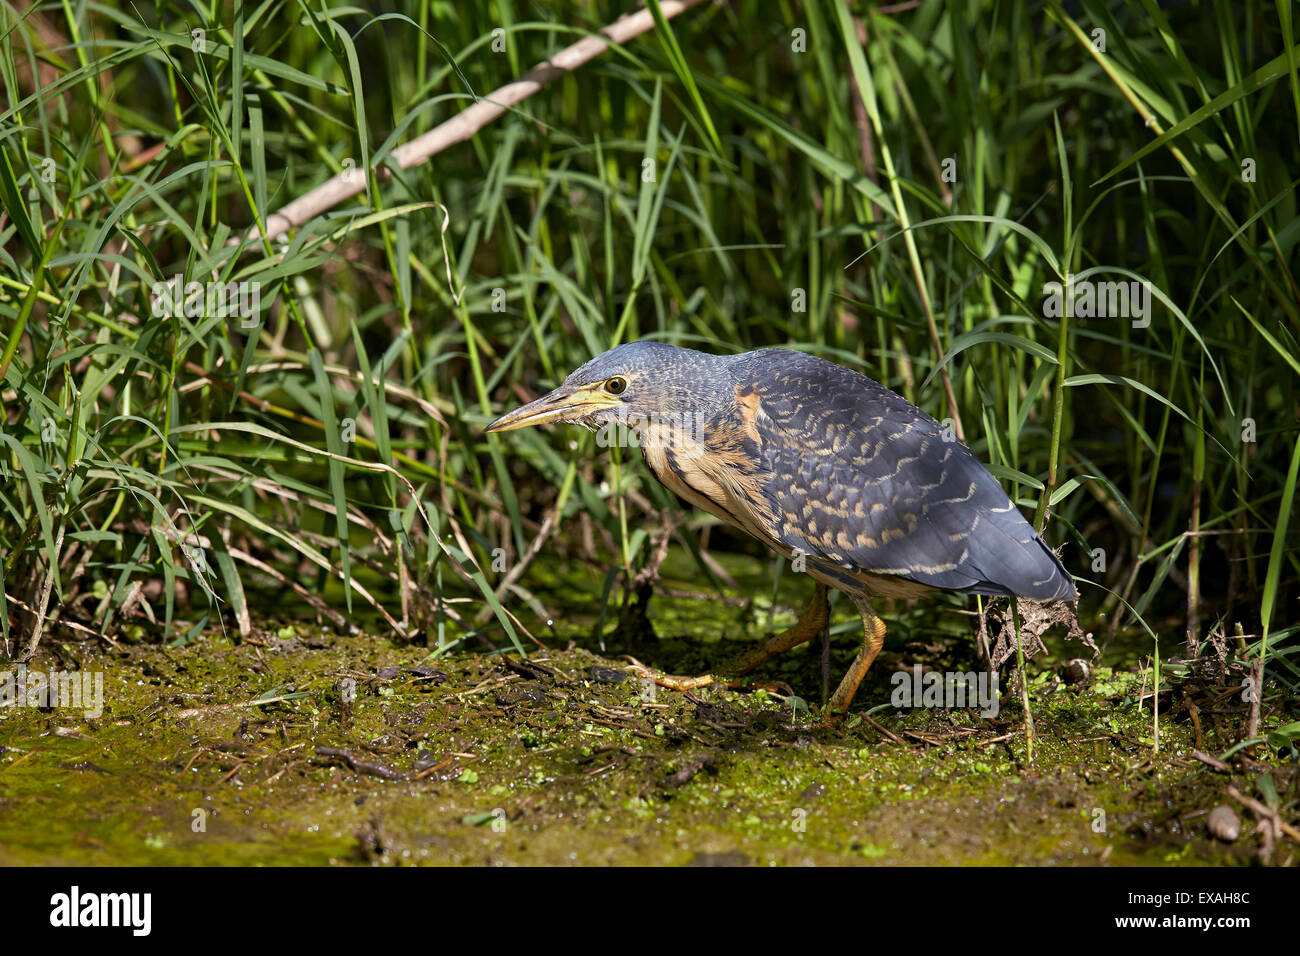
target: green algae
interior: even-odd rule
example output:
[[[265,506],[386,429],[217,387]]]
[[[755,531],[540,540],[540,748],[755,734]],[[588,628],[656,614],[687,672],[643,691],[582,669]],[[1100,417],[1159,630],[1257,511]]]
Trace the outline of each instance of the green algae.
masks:
[[[1190,758],[1194,749],[1224,750],[1235,738],[1218,729],[1199,744],[1187,719],[1162,719],[1160,753],[1152,753],[1150,709],[1138,707],[1141,676],[1135,668],[1104,668],[1083,688],[1060,685],[1051,659],[1038,662],[1031,684],[1037,731],[1035,761],[1028,764],[1021,715],[1004,690],[1002,712],[987,721],[973,711],[889,708],[889,673],[917,662],[959,661],[970,648],[918,620],[900,627],[858,695],[859,708],[841,730],[829,731],[777,694],[710,689],[689,695],[647,687],[626,672],[625,652],[671,671],[711,667],[793,617],[806,582],[789,581],[777,598],[742,604],[696,600],[671,575],[651,608],[658,639],[625,645],[614,633],[598,634],[599,600],[570,591],[568,609],[530,661],[457,649],[443,655],[369,634],[341,635],[296,621],[267,622],[242,645],[211,632],[180,648],[133,643],[118,651],[75,647],[76,666],[105,674],[105,708],[96,719],[74,711],[15,708],[0,713],[0,863],[120,865],[323,864],[964,864],[1233,864],[1248,860],[1249,830],[1235,848],[1207,838],[1202,814],[1221,801],[1229,778]],[[770,665],[770,674],[815,703],[821,678],[821,648],[805,646]],[[857,633],[841,609],[831,651],[833,672],[853,649]],[[68,667],[73,651],[60,648],[32,666]],[[1279,764],[1274,779],[1290,783],[1295,767]]]

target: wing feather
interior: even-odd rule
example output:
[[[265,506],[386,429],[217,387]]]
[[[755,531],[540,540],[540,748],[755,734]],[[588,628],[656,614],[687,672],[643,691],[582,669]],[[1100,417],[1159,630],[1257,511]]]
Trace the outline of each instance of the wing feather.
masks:
[[[770,534],[785,547],[855,572],[893,576],[930,587],[983,594],[1014,594],[1039,600],[1072,599],[1075,587],[1063,567],[978,459],[928,414],[867,377],[824,360],[793,351],[771,349],[742,356],[731,372],[739,390],[755,393],[745,450],[760,460],[761,488],[768,501]],[[763,375],[751,374],[750,363],[757,361]]]

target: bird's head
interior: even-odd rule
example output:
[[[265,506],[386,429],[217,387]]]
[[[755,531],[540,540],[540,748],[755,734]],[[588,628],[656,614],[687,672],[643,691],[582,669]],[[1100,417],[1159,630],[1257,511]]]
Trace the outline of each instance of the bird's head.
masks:
[[[508,413],[486,426],[488,432],[500,432],[558,421],[582,424],[595,429],[612,422],[640,429],[647,422],[678,424],[705,421],[719,409],[729,393],[734,396],[724,358],[656,342],[644,341],[625,344],[601,354],[572,372],[556,390]]]

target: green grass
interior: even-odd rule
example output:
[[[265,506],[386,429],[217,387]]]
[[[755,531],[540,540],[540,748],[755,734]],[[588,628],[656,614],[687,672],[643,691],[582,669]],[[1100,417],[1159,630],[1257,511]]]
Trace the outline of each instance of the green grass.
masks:
[[[1296,178],[1300,77],[1292,5],[1222,0],[1163,10],[1148,2],[909,4],[703,4],[550,85],[465,142],[406,172],[385,165],[390,152],[622,12],[605,4],[399,3],[401,15],[375,18],[357,6],[260,3],[0,6],[0,315],[2,629],[8,655],[26,652],[39,616],[48,641],[80,639],[157,618],[161,638],[177,642],[217,623],[246,634],[256,616],[304,606],[339,625],[355,613],[445,650],[467,645],[527,649],[548,615],[519,560],[584,562],[609,599],[649,560],[672,498],[626,455],[610,458],[577,431],[482,436],[487,420],[613,344],[646,336],[720,352],[789,344],[863,370],[956,427],[1039,523],[1081,582],[1083,618],[1101,636],[1163,634],[1165,655],[1241,628],[1234,656],[1266,660],[1273,694],[1295,695],[1300,532],[1291,512],[1300,457]],[[1066,277],[1150,282],[1150,322],[1044,315],[1044,285]],[[261,283],[261,321],[246,329],[236,316],[156,316],[149,291],[177,274],[185,281]],[[392,170],[392,176],[278,241],[237,241],[272,212],[340,171]],[[693,513],[674,538],[710,577],[708,517]]]

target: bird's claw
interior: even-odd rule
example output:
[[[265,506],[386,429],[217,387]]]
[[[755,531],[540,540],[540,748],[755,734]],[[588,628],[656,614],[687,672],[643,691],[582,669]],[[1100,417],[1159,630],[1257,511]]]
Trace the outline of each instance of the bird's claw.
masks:
[[[635,658],[629,655],[622,655],[632,666],[632,670],[643,678],[651,681],[656,685],[680,691],[689,691],[726,682],[710,674],[701,675],[692,677],[671,675],[645,665]]]
[[[712,686],[721,686],[729,689],[750,691],[762,690],[784,696],[794,696],[794,690],[788,683],[779,680],[749,677],[744,675],[706,674],[695,676],[683,676],[669,675],[646,665],[630,655],[622,655],[630,663],[634,672],[659,686],[680,691],[690,691]]]
[[[845,714],[833,710],[828,706],[823,709],[818,725],[821,729],[831,731],[838,731],[841,727],[844,720]]]

